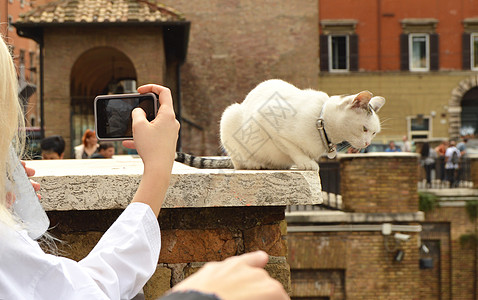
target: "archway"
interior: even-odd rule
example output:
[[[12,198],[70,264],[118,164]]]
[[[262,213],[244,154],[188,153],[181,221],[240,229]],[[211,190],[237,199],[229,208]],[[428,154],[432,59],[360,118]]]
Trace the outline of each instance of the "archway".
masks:
[[[467,133],[474,128],[473,134],[478,134],[478,123],[476,119],[478,115],[478,74],[461,81],[458,86],[453,91],[449,103],[448,111],[449,117],[449,134],[450,138],[458,139],[463,133]]]
[[[461,116],[461,128],[460,133],[462,136],[466,136],[470,138],[476,138],[478,134],[478,87],[473,87],[467,92],[465,94],[462,99],[461,104],[462,109]]]
[[[71,97],[71,150],[76,145],[80,144],[82,135],[87,128],[94,129],[94,113],[93,102],[95,97],[101,94],[131,92],[135,92],[137,76],[135,68],[131,60],[122,52],[112,47],[98,47],[85,51],[75,62],[71,71],[70,93]]]

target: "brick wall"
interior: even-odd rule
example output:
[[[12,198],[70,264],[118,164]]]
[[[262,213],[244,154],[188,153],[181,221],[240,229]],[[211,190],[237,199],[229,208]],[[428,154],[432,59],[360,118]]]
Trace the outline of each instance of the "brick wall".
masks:
[[[410,212],[414,212],[418,211],[418,197],[417,193],[418,171],[417,165],[419,157],[413,154],[406,155],[388,156],[384,154],[369,155],[345,155],[340,157],[341,191],[343,203],[346,211],[374,213],[379,212],[389,213]]]
[[[285,235],[284,207],[244,207],[242,208],[215,208],[163,209],[159,216],[161,231],[162,246],[157,270],[145,287],[146,299],[156,299],[171,287],[199,269],[205,262],[222,260],[231,256],[260,249],[266,251],[271,257],[266,269],[275,278],[282,282],[286,290],[291,291],[289,266],[286,261],[287,250]],[[80,260],[88,254],[106,230],[120,214],[122,210],[101,210],[97,211],[72,211],[60,212],[56,211],[48,212],[52,226],[57,226],[51,231],[54,235],[67,243],[59,245],[61,254],[75,260]]]
[[[418,299],[419,283],[418,253],[416,247],[419,236],[415,233],[410,240],[398,247],[405,252],[404,259],[400,262],[394,261],[395,250],[391,241],[390,246],[391,253],[387,251],[384,244],[386,238],[378,231],[373,232],[314,232],[294,233],[288,235],[289,255],[288,260],[291,269],[293,297],[328,297],[332,300],[347,299],[383,299],[391,300]],[[305,273],[315,273],[315,281],[319,284],[311,285]]]
[[[449,268],[443,271],[449,273],[441,280],[446,284],[448,278],[451,284],[451,299],[474,299],[478,293],[475,289],[476,279],[478,275],[476,271],[477,258],[476,251],[473,246],[460,244],[460,237],[467,234],[471,234],[475,232],[475,224],[471,222],[466,211],[465,207],[439,207],[432,211],[426,213],[426,222],[446,223],[450,224],[449,231],[441,235],[448,235],[449,239],[449,244],[445,244],[441,245],[444,249],[441,255],[441,259],[449,262]],[[450,293],[444,290],[444,295]],[[447,252],[447,247],[451,248]]]
[[[259,2],[252,0],[224,1],[220,0],[202,1],[174,0],[166,0],[161,2],[182,12],[187,20],[191,22],[191,29],[187,60],[182,69],[183,116],[204,128],[203,133],[187,124],[182,127],[184,151],[199,155],[211,155],[219,153],[219,123],[222,113],[226,107],[235,102],[241,102],[252,88],[266,79],[279,78],[286,80],[302,88],[315,87],[318,73],[318,3],[314,0],[267,2]]]

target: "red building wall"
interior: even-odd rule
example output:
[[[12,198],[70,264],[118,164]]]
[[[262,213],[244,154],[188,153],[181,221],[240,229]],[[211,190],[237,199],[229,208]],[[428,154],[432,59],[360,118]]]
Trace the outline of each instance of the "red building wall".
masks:
[[[319,0],[319,20],[336,19],[354,19],[358,21],[356,32],[359,37],[359,69],[367,71],[396,71],[400,70],[399,37],[402,32],[401,20],[407,18],[434,18],[438,20],[436,31],[439,35],[439,57],[441,70],[460,70],[462,65],[462,46],[463,20],[467,18],[478,18],[478,0],[363,0]]]

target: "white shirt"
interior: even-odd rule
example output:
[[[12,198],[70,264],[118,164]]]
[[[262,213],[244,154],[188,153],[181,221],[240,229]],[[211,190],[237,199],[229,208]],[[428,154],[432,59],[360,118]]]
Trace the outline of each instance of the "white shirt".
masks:
[[[446,159],[445,169],[458,169],[458,164],[453,164],[452,161],[453,152],[456,152],[459,158],[461,156],[460,151],[454,146],[447,148],[445,155]]]
[[[46,254],[41,249],[38,244],[29,237],[26,231],[18,231],[0,222],[0,299],[70,299],[131,299],[136,295],[155,271],[159,257],[160,247],[160,234],[159,225],[156,217],[148,205],[141,203],[131,203],[103,236],[91,252],[82,260],[77,262],[67,258]]]

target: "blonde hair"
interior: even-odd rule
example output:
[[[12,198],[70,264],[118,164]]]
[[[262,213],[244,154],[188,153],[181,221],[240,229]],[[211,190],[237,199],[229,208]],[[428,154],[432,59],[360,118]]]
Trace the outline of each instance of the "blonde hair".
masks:
[[[12,180],[5,175],[13,173],[10,171],[16,166],[12,166],[9,157],[9,148],[11,144],[20,157],[23,152],[25,140],[24,121],[23,111],[18,98],[18,86],[16,69],[9,49],[2,35],[0,33],[0,134],[0,220],[10,225],[16,224],[10,210],[7,206],[7,198],[6,179]]]

